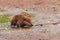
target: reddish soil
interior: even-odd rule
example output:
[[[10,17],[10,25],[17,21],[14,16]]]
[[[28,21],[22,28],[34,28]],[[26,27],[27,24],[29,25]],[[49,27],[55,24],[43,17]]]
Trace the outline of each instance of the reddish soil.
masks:
[[[4,6],[14,7],[21,8],[27,10],[25,9],[29,10],[28,9],[30,10],[39,11],[39,14],[36,13],[37,17],[36,17],[38,22],[40,23],[44,23],[45,21],[45,23],[51,21],[49,22],[59,22],[60,20],[60,0],[0,0],[0,6],[6,7]],[[59,23],[56,25],[49,24],[45,25],[45,24],[42,26],[33,26],[33,28],[29,29],[16,29],[8,30],[4,30],[0,32],[0,40],[60,40],[60,24]],[[48,19],[49,21],[45,20]],[[40,18],[39,19],[39,17],[40,17]],[[46,18],[47,19],[45,19],[45,18]],[[44,20],[41,20],[42,19]],[[51,19],[52,20],[50,20],[50,19]]]

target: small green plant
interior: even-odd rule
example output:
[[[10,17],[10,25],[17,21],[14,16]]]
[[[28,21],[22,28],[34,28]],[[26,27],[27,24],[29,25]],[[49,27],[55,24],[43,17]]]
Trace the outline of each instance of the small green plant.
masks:
[[[7,14],[0,14],[0,23],[9,22],[10,21],[9,16],[11,15]]]

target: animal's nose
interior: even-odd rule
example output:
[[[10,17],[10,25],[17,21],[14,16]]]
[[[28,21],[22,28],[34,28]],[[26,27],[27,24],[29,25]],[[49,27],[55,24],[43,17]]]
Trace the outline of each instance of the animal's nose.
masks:
[[[33,24],[29,25],[32,26],[33,26]]]

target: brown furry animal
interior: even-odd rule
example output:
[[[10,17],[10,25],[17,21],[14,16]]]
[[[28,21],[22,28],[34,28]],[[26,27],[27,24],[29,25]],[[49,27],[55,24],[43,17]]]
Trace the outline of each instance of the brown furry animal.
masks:
[[[21,27],[28,26],[33,26],[31,22],[31,18],[21,14],[13,16],[13,18],[11,20],[11,27],[13,25],[19,27],[17,28]]]

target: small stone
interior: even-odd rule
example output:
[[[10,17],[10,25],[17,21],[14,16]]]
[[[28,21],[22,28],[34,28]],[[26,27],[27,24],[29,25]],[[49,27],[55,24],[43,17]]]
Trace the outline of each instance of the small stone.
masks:
[[[52,23],[53,25],[57,25],[57,23]]]
[[[40,38],[39,40],[41,40]]]
[[[43,24],[40,24],[40,26],[43,26]]]
[[[6,37],[5,39],[7,39]]]

